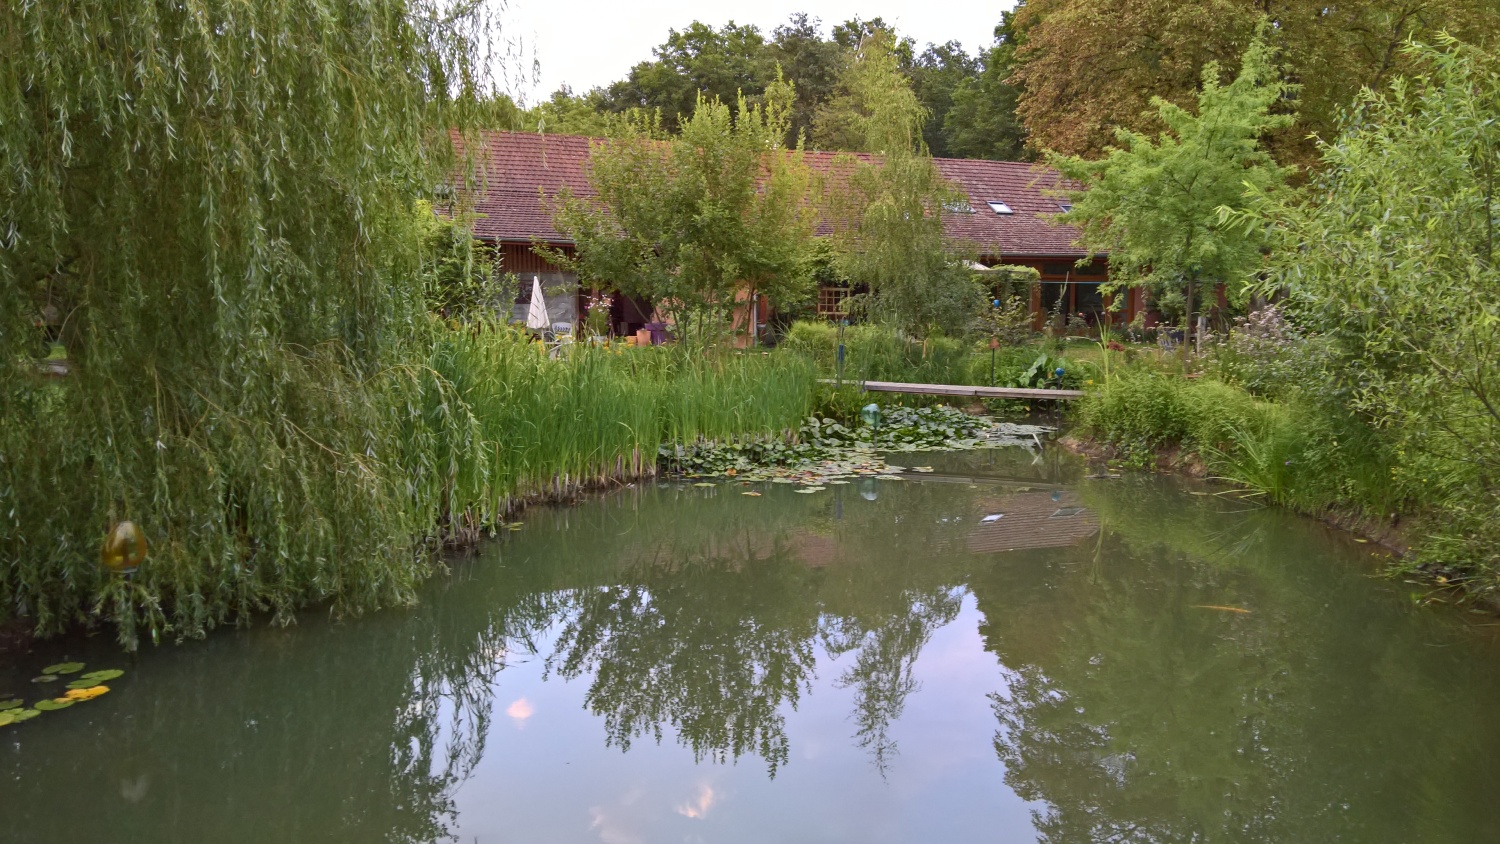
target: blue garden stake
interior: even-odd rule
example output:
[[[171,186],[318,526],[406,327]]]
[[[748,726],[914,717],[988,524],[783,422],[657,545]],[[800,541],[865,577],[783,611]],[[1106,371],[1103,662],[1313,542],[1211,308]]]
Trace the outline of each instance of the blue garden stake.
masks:
[[[836,386],[841,388],[842,384],[842,374],[845,358],[844,330],[848,323],[847,319],[841,319],[839,322],[838,335],[838,340],[836,364]]]

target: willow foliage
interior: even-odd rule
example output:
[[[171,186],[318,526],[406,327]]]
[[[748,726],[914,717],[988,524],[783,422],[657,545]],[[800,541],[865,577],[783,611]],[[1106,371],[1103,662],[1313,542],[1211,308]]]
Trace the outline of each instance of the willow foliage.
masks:
[[[968,200],[937,171],[921,134],[929,115],[902,74],[890,37],[879,32],[862,41],[842,84],[859,104],[860,114],[852,123],[864,137],[863,149],[877,156],[866,161],[842,156],[839,167],[848,177],[833,191],[834,226],[840,272],[868,291],[851,303],[860,315],[892,326],[911,336],[961,332],[968,329],[984,296],[965,266],[969,254],[946,236],[942,218],[945,209]]]
[[[484,81],[475,47],[488,19],[481,8],[432,0],[88,0],[0,6],[0,435],[0,618],[23,617],[44,634],[87,619],[113,619],[127,643],[140,633],[186,635],[268,608],[283,618],[308,601],[332,599],[344,611],[408,600],[425,563],[410,541],[427,528],[438,467],[402,464],[393,450],[419,401],[413,344],[424,324],[411,207],[454,166],[448,132]],[[152,556],[131,581],[106,576],[98,564],[99,541],[111,523],[124,518],[144,526]],[[53,337],[66,348],[68,377],[46,381],[35,361]]]

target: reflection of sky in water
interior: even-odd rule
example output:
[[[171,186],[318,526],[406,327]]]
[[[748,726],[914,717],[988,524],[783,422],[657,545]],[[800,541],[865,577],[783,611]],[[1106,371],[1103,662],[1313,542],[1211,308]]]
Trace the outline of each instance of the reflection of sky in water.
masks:
[[[603,749],[601,721],[578,701],[588,679],[543,681],[543,660],[508,668],[497,680],[497,699],[506,700],[506,689],[524,690],[528,718],[525,730],[496,730],[489,735],[485,757],[456,793],[459,841],[543,840],[637,844],[662,841],[833,841],[868,842],[1032,840],[1031,805],[1008,790],[991,746],[996,726],[987,694],[1005,689],[996,656],[985,651],[977,629],[983,617],[967,596],[957,619],[934,632],[914,668],[918,686],[891,732],[900,749],[883,777],[852,737],[853,690],[833,685],[854,659],[851,653],[832,660],[820,649],[813,692],[803,696],[796,711],[784,706],[787,731],[793,740],[791,760],[770,780],[759,758],[745,757],[730,765],[695,764],[692,753],[668,733],[660,744],[643,737],[626,753]],[[540,651],[547,652],[552,642],[539,640]]]

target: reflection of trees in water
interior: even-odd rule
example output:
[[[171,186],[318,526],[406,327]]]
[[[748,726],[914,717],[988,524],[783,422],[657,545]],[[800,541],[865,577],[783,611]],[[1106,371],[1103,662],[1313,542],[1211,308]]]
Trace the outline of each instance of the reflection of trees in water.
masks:
[[[752,507],[716,496],[695,502],[689,521],[676,509],[660,507],[631,512],[618,530],[575,529],[549,536],[548,558],[582,560],[558,586],[566,585],[569,605],[547,665],[568,680],[589,676],[588,707],[604,719],[608,743],[625,748],[645,734],[661,742],[667,727],[699,758],[724,762],[748,753],[763,757],[772,776],[790,758],[783,706],[795,707],[810,687],[818,643],[832,656],[853,652],[854,661],[837,682],[855,689],[857,740],[883,768],[895,750],[887,732],[916,686],[911,669],[933,631],[957,617],[963,592],[950,586],[957,565],[930,551],[939,544],[959,548],[962,524],[952,516],[973,506],[954,490],[890,490],[883,500],[841,508],[843,489],[837,488],[810,517],[806,500],[769,498]]]
[[[781,705],[795,705],[809,685],[815,659],[811,642],[815,612],[788,611],[807,600],[784,565],[767,564],[741,571],[706,563],[643,582],[574,592],[575,605],[563,624],[548,666],[569,680],[592,673],[586,704],[604,719],[608,743],[629,750],[632,739],[650,733],[659,743],[668,724],[697,759],[710,758],[722,762],[751,752],[764,758],[772,775],[789,758]]]
[[[1481,763],[1472,737],[1496,731],[1475,716],[1481,709],[1454,696],[1469,672],[1437,667],[1445,657],[1387,611],[1373,611],[1361,571],[1297,565],[1303,554],[1337,553],[1321,529],[1268,511],[1225,514],[1238,507],[1216,500],[1184,501],[1182,494],[1114,486],[1089,500],[1115,532],[1093,552],[1050,568],[1046,587],[999,570],[973,580],[989,645],[1008,667],[1006,691],[991,696],[998,727],[993,744],[1010,786],[1022,797],[1045,804],[1034,816],[1038,831],[1047,842],[1455,840],[1441,832],[1455,800],[1475,792],[1462,778]],[[1410,811],[1429,802],[1409,798],[1413,786],[1445,796],[1426,813]],[[1451,725],[1446,731],[1412,730],[1410,718],[1440,718]],[[1249,608],[1250,614],[1207,609],[1212,604]],[[1494,811],[1470,805],[1471,817],[1493,817]]]
[[[909,609],[874,621],[852,618],[827,617],[822,626],[822,641],[826,651],[833,657],[855,651],[854,663],[836,680],[837,687],[855,689],[855,736],[858,746],[868,751],[876,768],[884,773],[898,751],[897,743],[889,736],[890,727],[902,714],[907,697],[919,688],[912,672],[918,657],[934,631],[955,619],[961,608],[964,589],[931,589],[924,594],[902,596]]]
[[[42,729],[12,732],[0,749],[0,776],[7,784],[0,820],[4,841],[65,841],[106,822],[108,840],[172,842],[431,842],[451,837],[455,815],[454,793],[482,756],[491,715],[491,684],[507,657],[530,631],[542,628],[557,607],[551,597],[492,588],[465,595],[464,583],[435,584],[430,596],[474,600],[463,612],[380,613],[342,624],[307,616],[296,627],[222,633],[200,643],[145,653],[113,693],[89,705],[57,713]],[[102,652],[93,662],[116,665],[119,654]]]

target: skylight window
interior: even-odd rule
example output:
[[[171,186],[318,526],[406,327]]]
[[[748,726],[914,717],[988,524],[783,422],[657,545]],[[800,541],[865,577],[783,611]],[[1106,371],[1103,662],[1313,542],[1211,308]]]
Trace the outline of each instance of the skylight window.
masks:
[[[971,214],[976,213],[974,209],[967,201],[961,200],[944,203],[944,210],[952,213]]]
[[[1012,209],[1004,202],[999,200],[990,200],[987,204],[997,215],[1010,215],[1014,213]]]
[[[1071,200],[1059,200],[1058,204],[1063,213],[1070,213],[1073,209],[1073,204]]]

